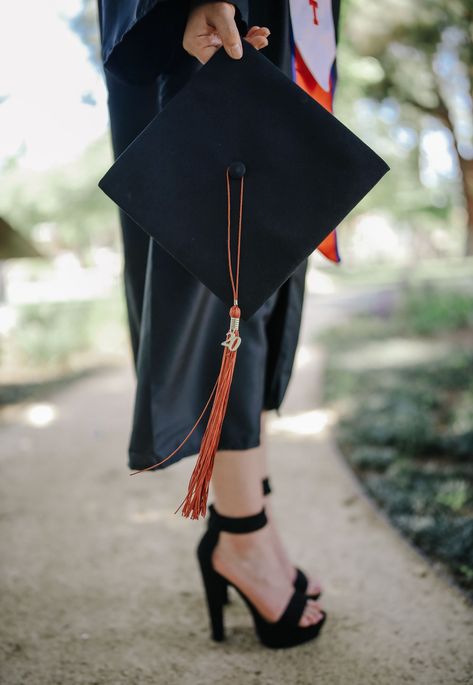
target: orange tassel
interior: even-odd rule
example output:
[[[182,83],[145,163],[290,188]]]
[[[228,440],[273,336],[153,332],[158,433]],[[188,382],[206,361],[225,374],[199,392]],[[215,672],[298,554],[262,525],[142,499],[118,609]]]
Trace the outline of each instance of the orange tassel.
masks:
[[[230,184],[228,167],[226,173],[227,195],[227,249],[229,273],[234,301],[234,305],[229,309],[230,319],[230,326],[225,340],[221,343],[224,347],[219,375],[208,400],[200,416],[189,433],[177,448],[162,461],[131,473],[133,475],[155,468],[171,458],[191,436],[204,414],[214,395],[214,399],[208,423],[202,439],[199,455],[189,481],[187,495],[174,513],[183,507],[182,516],[198,519],[200,515],[205,516],[209,488],[214,462],[220,439],[224,417],[226,413],[231,385],[235,366],[237,350],[241,343],[241,338],[239,334],[239,326],[241,311],[238,305],[238,295],[243,195],[244,182],[242,176],[240,183],[240,198],[236,271],[236,275],[234,280],[231,259]]]
[[[223,422],[226,412],[236,359],[237,350],[241,341],[238,330],[238,324],[240,316],[240,310],[238,306],[234,306],[229,310],[232,322],[225,341],[221,344],[225,346],[222,358],[222,362],[217,382],[217,386],[209,420],[204,433],[198,458],[189,482],[187,496],[178,508],[175,513],[183,506],[182,515],[194,519],[206,515],[206,506],[215,455],[218,448]]]

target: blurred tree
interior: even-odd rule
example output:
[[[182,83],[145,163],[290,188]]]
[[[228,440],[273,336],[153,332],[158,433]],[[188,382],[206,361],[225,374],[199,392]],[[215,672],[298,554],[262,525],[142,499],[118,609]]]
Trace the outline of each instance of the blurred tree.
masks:
[[[72,30],[77,34],[88,49],[90,62],[95,66],[97,70],[101,71],[102,67],[100,48],[97,0],[82,0],[82,5],[79,11],[69,23]]]
[[[457,160],[467,219],[465,247],[465,254],[473,256],[473,108],[471,95],[473,80],[473,0],[430,0],[424,3],[412,0],[346,0],[343,27],[345,39],[357,55],[374,57],[379,67],[379,76],[366,84],[365,94],[379,101],[390,98],[400,103],[406,121],[411,125],[416,121],[419,130],[426,115],[433,117],[444,126],[451,135],[453,153]]]
[[[6,286],[3,267],[6,260],[12,259],[38,257],[42,257],[41,254],[30,241],[28,241],[19,233],[5,220],[0,215],[0,306],[6,299]]]
[[[16,164],[12,165],[8,174],[4,174],[0,199],[0,212],[19,229],[24,236],[34,241],[39,239],[48,255],[59,249],[70,249],[76,251],[81,260],[87,261],[90,247],[94,245],[104,245],[119,249],[119,233],[114,209],[104,194],[98,191],[97,182],[107,165],[111,163],[111,154],[108,136],[104,135],[84,150],[79,158],[66,165],[39,172],[23,168]],[[47,234],[45,243],[40,234]]]

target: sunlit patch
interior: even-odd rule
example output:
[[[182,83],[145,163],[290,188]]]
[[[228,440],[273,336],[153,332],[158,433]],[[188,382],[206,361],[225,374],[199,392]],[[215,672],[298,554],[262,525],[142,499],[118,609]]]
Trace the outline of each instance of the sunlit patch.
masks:
[[[363,348],[337,355],[337,366],[344,369],[357,370],[393,368],[404,368],[410,366],[416,366],[420,364],[433,362],[437,359],[441,359],[448,355],[450,349],[447,344],[440,341],[430,341],[426,342],[401,338],[394,338],[387,341],[368,343]]]
[[[311,411],[280,417],[272,417],[272,420],[268,421],[267,428],[268,435],[287,434],[292,434],[300,436],[317,436],[323,434],[326,429],[334,423],[334,415],[332,411],[324,409],[317,409]]]
[[[16,325],[18,316],[17,313],[13,307],[6,305],[0,305],[0,335],[6,335],[14,329]]]
[[[308,292],[312,294],[333,294],[336,290],[333,277],[322,270],[322,269],[312,268],[308,270],[305,283]]]
[[[27,423],[35,427],[40,428],[45,427],[52,423],[57,417],[57,411],[54,405],[45,403],[39,403],[28,406],[25,413]]]
[[[171,502],[163,509],[157,509],[153,508],[131,511],[128,515],[129,522],[133,524],[140,525],[159,524],[160,528],[175,529],[186,524],[188,519],[182,516],[182,509],[176,510],[182,500],[182,495]]]
[[[296,354],[294,361],[294,368],[299,369],[304,367],[308,365],[314,358],[314,351],[312,347],[305,345],[299,345]]]
[[[0,137],[0,160],[17,157],[16,163],[21,167],[40,171],[71,162],[81,154],[87,145],[105,133],[107,126],[106,91],[103,76],[88,59],[88,48],[71,28],[71,21],[83,4],[77,0],[51,0],[46,3],[28,2],[28,22],[24,21],[25,6],[21,3],[10,3],[8,17],[0,26],[0,63],[9,65],[9,69],[3,69],[1,92],[5,99],[0,108],[0,130],[6,133]],[[12,26],[21,26],[22,41],[35,56],[34,70],[27,64],[28,60],[12,58],[18,53],[18,31],[11,31]],[[91,104],[91,96],[96,104]]]
[[[147,509],[149,510],[138,511],[134,512],[130,515],[130,519],[132,523],[141,524],[146,524],[164,520],[169,519],[169,511],[167,510]]]

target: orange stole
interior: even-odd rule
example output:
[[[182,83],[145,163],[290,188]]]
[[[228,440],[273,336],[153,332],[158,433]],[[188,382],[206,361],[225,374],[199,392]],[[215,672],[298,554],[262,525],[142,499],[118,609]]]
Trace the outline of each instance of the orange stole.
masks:
[[[330,78],[330,90],[327,92],[322,89],[315,79],[305,63],[296,45],[294,47],[294,54],[295,82],[306,92],[330,112],[333,113],[333,82]],[[325,257],[334,262],[341,262],[338,251],[336,230],[335,229],[316,247]]]

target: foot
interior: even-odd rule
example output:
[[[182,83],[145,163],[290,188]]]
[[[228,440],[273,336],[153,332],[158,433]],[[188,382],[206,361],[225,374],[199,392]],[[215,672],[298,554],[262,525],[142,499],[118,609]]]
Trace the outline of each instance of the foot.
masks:
[[[272,522],[268,521],[264,527],[253,532],[236,534],[220,531],[218,542],[213,552],[212,563],[216,571],[235,584],[248,598],[267,621],[276,622],[282,615],[294,591],[294,588],[275,550],[273,539]],[[323,617],[319,601],[308,599],[298,625],[304,627],[319,622]]]
[[[265,501],[265,509],[268,520],[273,524],[270,527],[272,535],[272,542],[280,563],[284,569],[287,577],[293,584],[297,575],[297,571],[295,567],[291,562],[275,525],[272,515],[272,508],[266,496]],[[310,595],[317,594],[322,591],[322,587],[320,583],[307,576],[308,581],[308,585],[305,592]]]

